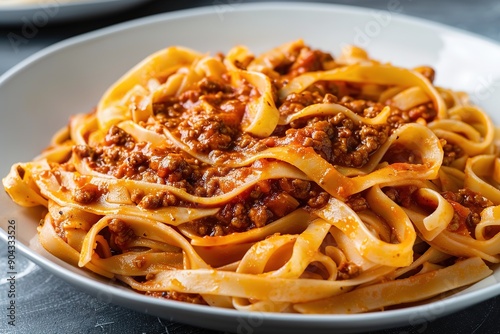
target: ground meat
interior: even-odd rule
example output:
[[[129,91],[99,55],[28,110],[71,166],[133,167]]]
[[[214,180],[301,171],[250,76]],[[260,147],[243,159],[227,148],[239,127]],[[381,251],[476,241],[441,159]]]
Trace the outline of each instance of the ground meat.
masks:
[[[95,151],[91,146],[85,145],[75,145],[72,149],[73,154],[74,154],[81,159],[92,157],[94,156],[95,152]]]
[[[256,89],[246,82],[242,82],[238,87],[232,87],[229,83],[231,78],[223,76],[223,81],[217,81],[206,78],[202,79],[194,88],[186,91],[175,98],[168,98],[153,105],[157,121],[179,137],[194,150],[203,153],[208,153],[214,150],[226,150],[234,146],[233,143],[241,132],[241,122],[246,109],[246,105],[253,96],[258,93]],[[207,104],[213,108],[207,109]]]
[[[311,196],[307,203],[308,206],[314,209],[318,209],[324,206],[329,202],[330,196],[327,192],[323,191],[319,191],[315,190],[317,191],[311,191]]]
[[[424,119],[427,123],[432,121],[436,118],[437,114],[437,111],[436,111],[432,102],[424,104],[412,108],[408,110],[408,115],[411,121],[416,121],[419,119]]]
[[[286,116],[297,112],[308,106],[314,104],[323,102],[323,96],[322,96],[316,92],[304,91],[300,93],[292,93],[288,95],[279,107],[279,111],[281,115]]]
[[[279,180],[279,184],[281,189],[285,191],[297,199],[302,200],[307,198],[309,193],[311,189],[311,182],[303,180],[297,179],[288,179],[284,178]]]
[[[204,169],[198,168],[193,173],[193,181],[194,193],[200,196],[206,196],[211,197],[223,193],[220,186],[220,178],[226,176],[231,170],[231,168],[223,167],[209,167]]]
[[[491,201],[485,197],[469,189],[459,189],[457,193],[449,192],[445,192],[442,194],[445,199],[452,201],[457,202],[475,212],[480,213],[484,208],[494,205]]]
[[[252,188],[243,193],[231,202],[224,204],[214,217],[203,218],[185,225],[194,232],[202,236],[210,235],[211,236],[224,235],[236,232],[243,232],[257,227],[262,227],[274,221],[287,215],[298,208],[307,206],[308,208],[317,209],[327,204],[330,195],[321,188],[312,182],[294,179],[282,179],[278,180],[271,180],[260,182]]]
[[[453,232],[474,237],[475,226],[480,222],[480,215],[483,209],[493,205],[491,201],[485,197],[468,189],[460,189],[456,192],[447,191],[440,194],[454,207],[454,215],[447,229]],[[404,207],[410,207],[413,205],[417,205],[431,213],[435,208],[436,203],[430,203],[424,198],[420,197],[416,191],[418,188],[414,186],[406,186],[404,187],[389,187],[384,189],[385,194],[395,202]]]
[[[320,103],[338,103],[338,88],[336,84],[332,82],[318,81],[313,84],[305,90],[299,93],[291,93],[282,101],[277,101],[277,106],[279,111],[282,116],[290,115],[295,113],[310,105]]]
[[[292,128],[286,131],[285,138],[281,138],[278,142],[278,146],[286,146],[292,143],[304,147],[311,147],[326,160],[330,161],[332,158],[332,144],[333,146],[332,140],[335,134],[333,127],[328,121],[319,121],[315,118],[309,125],[299,129],[294,129]]]
[[[331,69],[334,62],[331,54],[323,52],[319,50],[314,50],[307,47],[298,47],[285,53],[283,58],[279,59],[279,63],[275,65],[270,76],[273,77],[275,83],[278,88],[283,86],[291,79],[307,72]]]
[[[145,156],[145,154],[139,151],[134,151],[136,152],[132,152],[126,159],[127,164],[131,166],[136,168],[142,165],[147,164],[148,160],[147,156]]]
[[[271,211],[266,209],[266,207],[262,206],[257,206],[251,208],[248,213],[249,218],[255,227],[259,228],[265,226],[267,223],[273,216],[272,212]]]
[[[468,207],[477,207],[483,209],[485,208],[493,205],[493,202],[488,199],[480,194],[472,191],[473,190],[467,189],[461,189],[457,192],[462,199],[463,204]]]
[[[162,194],[148,194],[143,197],[139,203],[139,204],[142,208],[152,210],[157,209],[162,206],[163,201]]]
[[[234,144],[234,150],[238,152],[241,151],[250,150],[255,151],[259,151],[259,149],[254,149],[263,144],[264,143],[251,135],[247,133],[242,133],[235,139]]]
[[[204,78],[198,82],[197,85],[200,91],[200,93],[204,95],[214,93],[225,91],[226,92],[231,92],[232,88],[229,86],[222,84],[224,83],[217,82],[208,78]]]
[[[173,291],[149,291],[145,293],[146,295],[155,297],[160,298],[179,301],[194,304],[206,305],[207,304],[203,298],[200,295],[196,294],[192,294],[184,293]]]
[[[342,264],[344,265],[339,266],[338,270],[337,279],[341,280],[345,280],[354,278],[359,275],[360,269],[356,264],[350,262],[346,262]]]
[[[177,124],[178,119],[186,110],[183,105],[179,103],[178,98],[174,97],[165,97],[163,101],[158,101],[153,104],[153,112],[158,122],[162,124],[166,124],[168,128],[173,127]],[[175,123],[169,123],[173,121]]]
[[[354,135],[351,129],[347,128],[342,129],[346,132],[347,137],[345,136],[340,140],[336,146],[336,149],[347,154],[339,156],[334,163],[341,165],[353,167],[360,167],[364,165],[368,162],[370,157],[387,139],[389,130],[387,126],[381,125],[368,125],[364,124],[354,130]]]
[[[391,130],[394,130],[410,122],[410,117],[409,119],[408,113],[400,110],[390,109],[393,111],[387,120],[387,124],[390,126]]]
[[[102,147],[97,147],[92,149],[78,148],[74,153],[87,160],[89,167],[102,174],[109,174],[115,177],[120,178],[127,176],[131,177],[137,174],[137,168],[146,163],[147,159],[144,155],[137,151],[131,154],[127,148],[121,146],[113,145],[112,146]]]
[[[194,169],[180,154],[169,154],[161,159],[158,165],[157,172],[156,170],[158,176],[164,178],[168,178],[169,182],[174,182],[189,178],[192,174]]]
[[[388,150],[385,154],[384,161],[391,163],[407,163],[416,164],[422,162],[421,157],[410,150],[408,150],[406,146],[398,144],[393,144]]]
[[[106,153],[102,155],[102,159],[111,163],[105,164],[103,166],[109,166],[114,164],[115,168],[111,172],[114,177],[119,178],[144,179],[142,174],[148,169],[148,163],[149,159],[141,152],[135,151],[131,152],[127,152],[123,150],[115,150],[112,149],[105,151]]]
[[[393,201],[399,205],[406,207],[410,207],[414,203],[414,199],[412,196],[414,192],[419,188],[415,186],[404,186],[402,187],[387,187],[383,189],[384,193]]]
[[[140,202],[144,196],[144,191],[143,191],[139,189],[132,189],[131,194],[131,200],[136,204],[140,203]]]
[[[302,48],[296,60],[290,67],[288,71],[288,74],[293,77],[303,74],[307,72],[318,71],[325,69],[324,64],[328,62],[333,60],[332,54],[325,53],[319,50],[312,50],[308,48]]]
[[[363,196],[362,194],[356,194],[351,196],[346,200],[346,204],[352,209],[356,212],[359,212],[364,210],[368,210],[370,207],[367,201]]]
[[[108,227],[110,234],[110,238],[112,246],[115,246],[122,250],[126,249],[129,242],[136,238],[136,236],[134,232],[123,220],[114,218],[109,222]]]
[[[448,143],[446,140],[442,139],[441,138],[441,142],[444,153],[443,160],[442,164],[445,166],[448,166],[452,164],[455,160],[463,156],[465,154],[464,153],[463,149],[459,146],[455,144]]]
[[[274,192],[268,196],[267,195],[263,201],[265,207],[269,209],[275,217],[283,217],[289,213],[293,211],[298,207],[300,203],[292,196],[286,192]]]
[[[101,193],[98,186],[88,183],[79,188],[76,188],[73,193],[73,199],[77,202],[81,204],[90,204],[94,202],[100,197]]]
[[[437,112],[432,102],[416,106],[408,110],[401,110],[395,107],[391,107],[391,114],[387,120],[387,123],[391,126],[392,131],[396,129],[405,124],[411,123],[421,119],[428,123],[434,120],[437,116]]]
[[[271,221],[279,218],[291,212],[296,206],[290,205],[288,201],[273,192],[266,194],[260,192],[260,195],[256,198],[241,199],[241,202],[225,204],[215,217],[217,221],[216,225],[222,225],[222,229],[226,231],[245,231],[255,227],[262,227]],[[253,192],[249,192],[248,195]]]
[[[361,167],[368,162],[370,157],[388,138],[390,129],[387,125],[377,125],[359,124],[340,113],[333,116],[311,118],[304,124],[293,124],[290,129],[286,130],[283,137],[277,138],[273,138],[271,145],[269,139],[266,143],[270,146],[280,146],[297,145],[303,147],[312,147],[321,157],[335,165],[339,165],[351,167]]]
[[[134,142],[132,137],[126,132],[117,126],[113,125],[108,131],[108,132],[105,137],[104,141],[105,145],[112,145],[125,146],[129,147],[134,144],[132,143]]]
[[[343,96],[338,103],[348,108],[354,112],[364,117],[372,118],[378,115],[382,111],[385,106],[381,103],[368,100],[360,99],[356,99],[350,96]]]
[[[195,117],[181,122],[178,126],[178,130],[181,136],[182,141],[187,144],[195,150],[202,153],[208,153],[213,150],[226,150],[230,148],[239,130],[231,127],[218,117],[215,114],[214,116],[204,117]]]

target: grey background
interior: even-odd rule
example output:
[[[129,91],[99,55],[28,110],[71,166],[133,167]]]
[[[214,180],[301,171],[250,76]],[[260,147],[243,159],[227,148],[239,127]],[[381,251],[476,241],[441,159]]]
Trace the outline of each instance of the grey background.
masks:
[[[6,310],[8,304],[6,280],[7,274],[7,247],[4,241],[0,243],[0,333],[177,333],[217,333],[183,324],[174,323],[103,302],[80,291],[17,254],[17,272],[25,271],[26,275],[16,278],[16,327],[14,332],[12,327],[7,325]],[[169,1],[156,0],[119,14],[90,20],[62,23],[40,27],[36,33],[27,43],[13,45],[8,36],[13,33],[22,36],[22,22],[17,26],[0,26],[0,75],[25,58],[49,45],[72,36],[124,21],[157,13],[200,6],[232,6],[245,2],[258,2],[237,0],[179,1]],[[439,1],[425,0],[400,0],[403,5],[403,14],[424,18],[470,31],[496,41],[500,41],[500,1],[492,0],[473,1],[461,0],[443,0]],[[489,300],[458,313],[411,326],[387,330],[383,333],[500,333],[500,297],[493,297]],[[388,0],[345,0],[341,1],[317,1],[358,6],[383,10],[387,9]]]

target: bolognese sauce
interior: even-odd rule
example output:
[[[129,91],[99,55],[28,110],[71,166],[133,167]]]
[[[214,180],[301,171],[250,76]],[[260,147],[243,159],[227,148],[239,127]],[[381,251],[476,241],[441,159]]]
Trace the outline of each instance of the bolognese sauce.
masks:
[[[373,125],[358,123],[341,113],[331,116],[315,116],[278,126],[268,138],[258,138],[241,130],[241,124],[245,110],[245,105],[259,94],[247,81],[235,88],[226,75],[223,80],[203,79],[194,87],[177,96],[168,97],[153,104],[154,117],[141,125],[162,134],[163,127],[177,136],[193,150],[204,154],[216,151],[223,157],[225,152],[261,151],[270,147],[293,145],[312,148],[326,160],[334,165],[362,168],[372,155],[400,125],[422,119],[430,123],[436,116],[434,105],[428,103],[404,112],[390,105],[390,101],[385,104],[371,100],[362,95],[358,86],[343,83],[317,82],[302,92],[288,95],[276,105],[281,115],[286,116],[313,104],[322,103],[339,103],[359,115],[371,118],[376,117],[388,104],[392,110],[386,125]],[[212,196],[222,193],[218,178],[226,175],[232,169],[206,164],[173,147],[161,149],[136,141],[118,126],[111,126],[101,147],[76,146],[73,152],[85,160],[98,172],[121,178],[128,178],[175,186],[198,196]],[[283,179],[259,184],[225,205],[216,216],[189,223],[199,235],[223,235],[263,226],[284,216],[300,206],[318,208],[326,204],[330,195],[315,184],[307,181]],[[327,69],[333,59],[332,55],[304,46],[286,57],[272,78],[275,91],[300,74]],[[143,208],[154,209],[164,206],[178,205],[180,201],[172,194],[161,193],[140,198],[139,194],[134,194],[134,201]]]
[[[174,46],[152,55],[115,83],[103,96],[93,112],[73,116],[67,129],[57,133],[49,149],[32,162],[15,164],[3,184],[9,194],[21,206],[45,205],[48,211],[38,229],[42,245],[55,255],[106,277],[117,279],[145,295],[207,305],[260,310],[268,304],[280,311],[345,313],[370,311],[419,301],[453,289],[443,282],[450,276],[457,277],[456,288],[471,284],[492,273],[487,263],[500,262],[500,248],[492,242],[500,238],[497,177],[490,177],[499,167],[494,125],[481,110],[469,104],[464,94],[434,86],[435,71],[430,67],[400,68],[370,59],[365,51],[353,47],[343,52],[339,58],[296,41],[255,57],[241,46],[212,57]],[[396,298],[385,290],[403,291]]]

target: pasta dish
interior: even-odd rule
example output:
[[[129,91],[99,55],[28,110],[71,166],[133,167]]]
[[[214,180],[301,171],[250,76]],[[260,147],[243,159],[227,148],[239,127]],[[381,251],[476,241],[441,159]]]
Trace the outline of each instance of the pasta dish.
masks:
[[[489,276],[500,259],[500,165],[497,130],[487,114],[471,103],[467,94],[434,85],[435,70],[427,66],[404,68],[372,59],[365,50],[353,46],[345,47],[337,57],[296,40],[256,55],[244,45],[213,55],[174,45],[154,53],[132,68],[107,90],[90,113],[72,115],[67,126],[55,134],[48,148],[32,161],[14,164],[2,184],[14,202],[24,207],[45,206],[38,230],[40,244],[56,257],[94,273],[121,282],[137,292],[155,297],[247,311],[342,314],[379,311],[413,305],[453,293]]]

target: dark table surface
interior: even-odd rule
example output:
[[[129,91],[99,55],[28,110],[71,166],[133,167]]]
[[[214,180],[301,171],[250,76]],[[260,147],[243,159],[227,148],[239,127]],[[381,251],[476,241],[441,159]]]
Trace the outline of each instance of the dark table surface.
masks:
[[[185,324],[174,323],[155,317],[103,302],[80,291],[71,285],[27,260],[20,254],[16,255],[18,274],[16,284],[16,327],[8,326],[6,312],[0,312],[0,333],[167,333],[171,334],[206,333],[217,333]],[[200,6],[233,6],[246,1],[238,0],[206,0],[171,1],[153,0],[128,10],[103,17],[60,23],[49,22],[38,29],[25,43],[13,44],[8,36],[22,36],[24,21],[20,21],[18,25],[0,26],[0,74],[30,55],[54,43],[70,37],[117,23],[158,13],[184,9]],[[471,1],[465,0],[401,0],[403,14],[424,18],[473,32],[493,40],[500,41],[500,1],[494,0]],[[386,333],[500,333],[500,297],[493,297],[489,300],[481,303],[455,314],[435,319],[428,319],[424,322],[416,325],[387,330]],[[9,302],[6,293],[1,287],[6,284],[7,263],[7,247],[5,242],[0,242],[0,310],[6,310]],[[325,2],[353,5],[382,10],[387,9],[388,0],[342,0]]]

